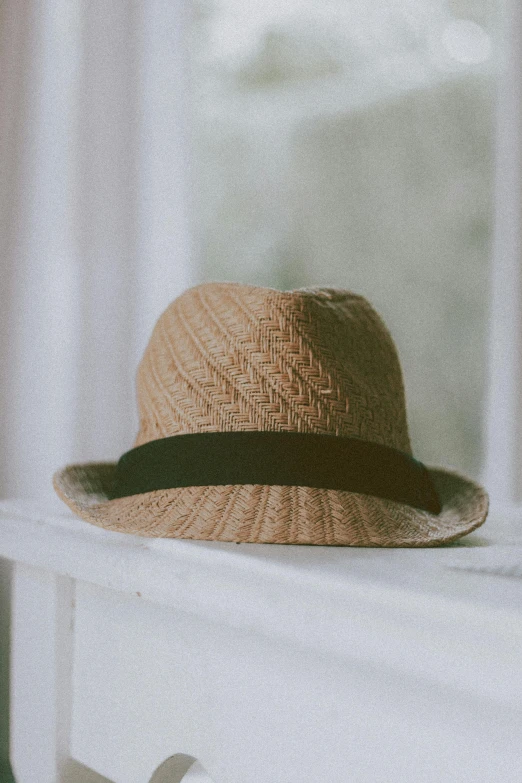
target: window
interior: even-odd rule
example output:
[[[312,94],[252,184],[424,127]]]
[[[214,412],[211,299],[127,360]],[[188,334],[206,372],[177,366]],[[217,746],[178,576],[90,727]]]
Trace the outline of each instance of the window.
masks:
[[[346,287],[366,296],[383,316],[398,346],[404,373],[413,453],[428,464],[450,465],[478,478],[483,461],[483,432],[493,204],[493,116],[500,8],[495,4],[470,1],[398,0],[296,0],[254,5],[237,0],[199,1],[192,31],[192,77],[195,111],[196,238],[207,279],[234,280],[285,289],[314,285]]]

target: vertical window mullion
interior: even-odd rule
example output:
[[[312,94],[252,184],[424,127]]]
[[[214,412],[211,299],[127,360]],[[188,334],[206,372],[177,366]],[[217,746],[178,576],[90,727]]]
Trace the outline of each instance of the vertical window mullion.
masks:
[[[520,442],[522,435],[522,399],[521,366],[522,344],[521,229],[522,209],[521,186],[522,163],[522,7],[518,0],[510,0],[505,10],[503,44],[498,46],[501,68],[496,109],[496,150],[494,204],[494,233],[491,280],[492,284],[488,360],[488,382],[485,410],[485,460],[482,478],[490,493],[492,506],[512,506],[520,502],[522,495],[522,467]]]

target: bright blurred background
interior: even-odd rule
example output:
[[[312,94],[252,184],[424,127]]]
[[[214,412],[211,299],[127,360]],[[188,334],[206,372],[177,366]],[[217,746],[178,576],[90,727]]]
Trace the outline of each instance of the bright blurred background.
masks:
[[[190,4],[157,0],[1,0],[0,5],[0,325],[2,419],[0,423],[1,497],[33,497],[54,511],[65,512],[50,487],[53,470],[67,462],[115,458],[132,446],[137,426],[133,384],[136,367],[153,325],[165,306],[187,286],[203,280],[230,280],[286,289],[315,285],[344,287],[365,295],[383,316],[397,344],[403,367],[414,455],[426,462],[454,467],[479,479],[484,457],[484,418],[493,210],[494,101],[502,52],[503,5],[491,0],[284,0],[256,3],[239,0],[195,0]],[[0,757],[7,758],[7,684],[8,568],[1,568],[2,629]]]
[[[488,283],[492,222],[492,158],[495,57],[499,34],[499,5],[482,0],[448,2],[433,0],[275,0],[255,6],[240,0],[202,0],[193,32],[193,82],[195,118],[196,232],[205,278],[235,280],[284,289],[318,284],[349,288],[365,295],[382,314],[396,340],[403,365],[414,451],[425,461],[452,465],[477,476],[481,466]]]

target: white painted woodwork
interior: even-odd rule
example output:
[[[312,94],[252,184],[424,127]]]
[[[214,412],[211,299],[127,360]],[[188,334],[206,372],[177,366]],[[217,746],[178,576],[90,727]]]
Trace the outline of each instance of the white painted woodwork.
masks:
[[[137,366],[158,317],[174,298],[201,279],[197,253],[194,246],[192,196],[191,98],[189,80],[190,59],[188,49],[192,5],[184,0],[148,0],[136,5],[133,14],[133,33],[137,41],[136,86],[138,105],[136,150],[135,155],[137,199],[136,226],[135,299],[134,328],[136,335],[133,368]]]
[[[130,447],[138,425],[134,388],[136,368],[157,318],[171,300],[199,279],[191,247],[189,194],[189,151],[186,69],[186,18],[192,7],[182,0],[149,0],[140,4],[121,0],[3,0],[0,4],[0,252],[3,274],[0,289],[0,331],[2,338],[0,469],[2,494],[37,498],[59,510],[62,504],[53,491],[50,476],[61,464],[116,457]],[[0,639],[0,768],[4,763],[6,697],[5,666],[7,634]],[[0,561],[0,605],[8,606],[10,573]]]
[[[190,217],[190,155],[186,39],[190,6],[182,0],[149,0],[145,3],[130,3],[125,0],[6,0],[1,4],[0,37],[0,171],[0,254],[5,275],[0,317],[5,346],[3,351],[1,443],[0,462],[3,496],[32,497],[61,509],[50,480],[53,470],[64,464],[118,456],[131,446],[138,424],[135,397],[135,372],[156,321],[169,302],[199,280],[192,248]]]
[[[522,512],[522,453],[520,447],[522,431],[522,409],[520,397],[522,341],[522,294],[520,270],[522,255],[521,233],[522,199],[522,87],[520,76],[522,65],[522,6],[518,0],[508,0],[503,9],[504,33],[497,54],[500,72],[496,115],[494,217],[494,235],[491,270],[491,292],[488,359],[488,384],[484,423],[485,437],[485,464],[482,479],[494,503],[518,505],[517,526],[521,528]]]
[[[59,780],[63,763],[68,757],[70,689],[72,681],[73,604],[74,582],[71,578],[48,570],[17,562],[14,569],[12,608],[11,682],[17,686],[11,688],[11,725],[17,729],[11,734],[11,755],[15,763],[17,779],[40,783]]]
[[[11,758],[18,783],[87,783],[107,780],[117,783],[165,783],[178,780],[197,758],[185,780],[204,781],[205,769],[215,783],[401,783],[408,780],[430,783],[484,783],[522,779],[522,666],[522,580],[457,570],[488,552],[522,554],[522,537],[517,543],[498,516],[456,546],[420,550],[225,544],[216,542],[140,538],[99,529],[68,515],[48,514],[36,504],[12,501],[0,504],[0,555],[14,561]]]

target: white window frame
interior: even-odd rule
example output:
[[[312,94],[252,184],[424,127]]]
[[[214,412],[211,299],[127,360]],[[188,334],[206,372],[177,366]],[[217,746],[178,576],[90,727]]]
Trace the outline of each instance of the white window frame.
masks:
[[[499,80],[496,114],[494,217],[494,234],[492,251],[490,313],[488,349],[488,383],[484,410],[485,452],[482,480],[490,494],[492,510],[517,517],[522,516],[522,450],[520,444],[522,433],[521,365],[522,339],[522,296],[520,267],[522,259],[521,234],[522,208],[522,55],[522,7],[517,0],[509,0],[505,13],[501,72]]]

